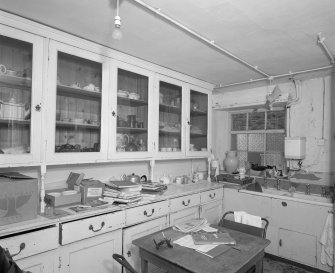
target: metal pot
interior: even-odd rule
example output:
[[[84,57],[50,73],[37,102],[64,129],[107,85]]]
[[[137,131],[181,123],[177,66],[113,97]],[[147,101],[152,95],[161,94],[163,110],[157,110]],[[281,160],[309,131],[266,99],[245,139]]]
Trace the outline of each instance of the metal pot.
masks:
[[[129,182],[138,183],[140,183],[141,177],[132,173],[131,175],[127,175],[125,180]]]

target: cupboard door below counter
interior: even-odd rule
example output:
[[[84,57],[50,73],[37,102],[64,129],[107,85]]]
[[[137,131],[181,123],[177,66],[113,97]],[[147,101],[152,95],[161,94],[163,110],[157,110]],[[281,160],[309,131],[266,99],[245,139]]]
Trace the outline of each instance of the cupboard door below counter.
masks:
[[[40,162],[40,157],[41,137],[40,133],[41,127],[41,106],[43,50],[43,41],[41,37],[36,36],[6,27],[0,25],[0,127],[0,165],[7,164],[30,164]]]
[[[108,61],[104,57],[75,48],[51,41],[50,44],[50,85],[48,97],[50,105],[50,114],[53,118],[49,125],[51,127],[49,131],[48,156],[50,161],[93,161],[107,158],[107,130],[105,130],[105,126],[106,115],[101,113],[106,113],[107,99],[104,99],[105,90],[108,88]]]

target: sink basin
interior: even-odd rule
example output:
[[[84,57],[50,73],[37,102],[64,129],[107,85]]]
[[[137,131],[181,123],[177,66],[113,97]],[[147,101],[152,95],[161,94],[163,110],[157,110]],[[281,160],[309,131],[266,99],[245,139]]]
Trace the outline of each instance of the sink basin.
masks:
[[[332,203],[332,202],[331,198],[324,197],[316,195],[310,194],[312,195],[305,195],[307,194],[297,192],[291,193],[287,191],[283,190],[279,190],[272,188],[264,188],[263,186],[262,191],[262,193],[267,194],[269,194],[279,196],[277,195],[282,196],[298,199],[310,200],[310,201],[326,203]]]

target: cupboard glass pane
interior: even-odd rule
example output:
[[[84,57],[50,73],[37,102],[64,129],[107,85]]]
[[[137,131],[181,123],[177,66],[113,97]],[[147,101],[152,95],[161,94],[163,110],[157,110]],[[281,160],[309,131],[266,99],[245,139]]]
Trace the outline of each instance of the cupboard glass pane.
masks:
[[[181,125],[182,103],[182,87],[161,81],[160,80],[159,93],[159,151],[164,152],[176,152],[181,150]]]
[[[21,154],[30,153],[31,141],[30,137],[31,133],[31,122],[32,74],[33,44],[0,35],[0,153],[9,154]]]
[[[121,69],[118,69],[117,98],[117,139],[116,148],[117,152],[132,152],[147,151],[148,143],[148,97],[149,77]]]
[[[55,152],[100,152],[101,125],[101,97],[102,75],[102,64],[58,51],[57,80],[56,122]]]
[[[191,121],[190,128],[190,151],[207,151],[207,139],[208,123],[207,125],[208,117],[208,95],[195,91],[191,90],[190,101],[190,123]]]

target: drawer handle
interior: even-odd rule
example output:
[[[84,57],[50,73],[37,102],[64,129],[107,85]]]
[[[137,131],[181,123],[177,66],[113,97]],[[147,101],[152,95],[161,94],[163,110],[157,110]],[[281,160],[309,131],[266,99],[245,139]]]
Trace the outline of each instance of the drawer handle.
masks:
[[[149,215],[145,209],[144,214],[144,215],[148,217],[151,217],[154,213],[154,207],[152,210],[152,213]]]
[[[190,199],[188,199],[187,205],[184,200],[183,202],[181,203],[185,206],[188,206],[190,203]]]
[[[214,195],[210,194],[209,193],[209,197],[212,199],[216,198],[215,197],[215,193],[212,194]]]
[[[17,253],[13,254],[11,254],[11,257],[18,256],[16,255],[20,254],[23,249],[25,249],[25,245],[26,247],[25,243],[21,243],[19,247],[19,251]],[[7,251],[9,250],[7,249],[6,249]]]
[[[97,232],[101,230],[102,230],[103,226],[104,228],[105,222],[103,222],[105,221],[101,222],[101,226],[100,229],[95,230],[92,224],[89,226],[89,230],[92,230],[93,232]]]
[[[282,206],[285,207],[287,207],[287,203],[286,202],[282,202]]]
[[[130,257],[131,257],[131,254],[130,249],[127,253],[127,256]]]

